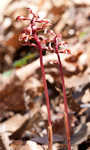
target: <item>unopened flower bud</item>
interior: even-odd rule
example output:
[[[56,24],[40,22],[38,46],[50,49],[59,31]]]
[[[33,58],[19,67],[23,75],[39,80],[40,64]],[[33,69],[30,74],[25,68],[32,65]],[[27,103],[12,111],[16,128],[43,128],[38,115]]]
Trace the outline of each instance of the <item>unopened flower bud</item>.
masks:
[[[26,18],[22,16],[18,16],[16,19],[16,21],[20,21],[25,19]]]

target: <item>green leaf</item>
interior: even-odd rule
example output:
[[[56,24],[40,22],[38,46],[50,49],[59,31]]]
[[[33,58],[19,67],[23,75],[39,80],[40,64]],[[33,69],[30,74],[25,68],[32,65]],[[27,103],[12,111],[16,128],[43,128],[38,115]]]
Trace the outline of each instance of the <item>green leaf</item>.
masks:
[[[1,75],[4,77],[8,77],[12,74],[13,70],[8,70],[10,71],[6,71]]]
[[[81,32],[79,36],[80,39],[85,37],[87,33],[88,32]]]
[[[36,53],[30,54],[32,53],[29,54],[23,58],[21,58],[21,59],[16,61],[13,63],[13,67],[22,67],[22,66],[27,64],[28,60],[35,58],[36,55],[37,57],[37,54]]]

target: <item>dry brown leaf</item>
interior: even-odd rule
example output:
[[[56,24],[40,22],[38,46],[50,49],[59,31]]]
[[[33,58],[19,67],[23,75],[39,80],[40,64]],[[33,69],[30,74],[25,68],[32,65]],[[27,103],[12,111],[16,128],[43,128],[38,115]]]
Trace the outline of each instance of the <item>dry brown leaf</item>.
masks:
[[[27,114],[23,116],[19,114],[16,115],[12,117],[6,121],[2,123],[0,123],[0,132],[4,133],[2,132],[8,132],[9,134],[10,135],[20,128],[29,118],[29,114]]]
[[[25,109],[24,95],[24,91],[23,84],[19,81],[17,77],[16,78],[14,73],[12,73],[12,74],[9,79],[8,77],[4,78],[6,77],[1,77],[0,86],[0,112],[1,114],[6,111],[8,110],[9,111],[20,112],[24,112],[26,108]]]
[[[12,144],[11,143],[11,148],[12,146],[13,150],[32,150],[29,144],[25,144],[20,140],[15,140],[17,141],[14,140]]]
[[[30,141],[27,141],[27,143],[29,146],[31,150],[43,150],[43,148],[39,145],[34,142]]]

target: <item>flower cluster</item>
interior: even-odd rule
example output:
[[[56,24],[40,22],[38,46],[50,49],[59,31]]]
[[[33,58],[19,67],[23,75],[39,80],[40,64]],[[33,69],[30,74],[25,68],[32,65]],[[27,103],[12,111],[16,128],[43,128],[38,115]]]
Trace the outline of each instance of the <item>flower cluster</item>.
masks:
[[[29,21],[29,25],[23,30],[19,39],[19,40],[23,42],[24,45],[32,46],[37,47],[38,51],[39,49],[40,57],[40,63],[42,75],[43,82],[44,86],[44,90],[46,99],[47,110],[48,114],[48,149],[51,150],[52,150],[53,136],[51,117],[50,110],[50,103],[49,99],[48,92],[47,82],[46,82],[44,66],[43,61],[43,56],[42,52],[44,51],[48,51],[51,52],[56,53],[58,61],[60,75],[61,77],[62,85],[63,89],[64,103],[65,113],[64,111],[65,117],[65,123],[67,139],[68,146],[68,150],[71,150],[70,133],[69,121],[68,112],[68,107],[66,95],[64,79],[62,64],[61,62],[59,53],[70,53],[70,51],[71,50],[67,49],[67,43],[63,41],[62,40],[61,34],[56,34],[51,30],[49,29],[50,23],[48,20],[42,19],[37,15],[34,14],[30,8],[28,8],[30,14],[29,17],[18,16],[17,19],[19,21],[25,21],[23,20]]]
[[[71,50],[67,49],[67,43],[63,41],[62,40],[61,34],[55,35],[57,34],[53,32],[55,31],[49,29],[50,25],[51,25],[50,21],[43,19],[42,19],[37,15],[34,14],[30,8],[27,8],[30,14],[28,17],[20,16],[17,17],[17,21],[29,21],[29,22],[28,26],[24,28],[19,38],[19,39],[22,43],[24,45],[32,46],[37,47],[37,44],[35,40],[35,35],[37,35],[42,47],[42,50],[52,52],[57,53],[57,49],[58,51],[58,53],[70,53],[70,51]]]

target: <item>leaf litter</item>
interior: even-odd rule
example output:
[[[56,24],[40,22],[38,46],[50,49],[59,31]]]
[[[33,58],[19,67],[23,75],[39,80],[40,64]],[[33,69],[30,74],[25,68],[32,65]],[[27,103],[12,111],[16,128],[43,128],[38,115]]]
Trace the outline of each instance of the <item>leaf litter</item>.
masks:
[[[71,136],[72,149],[76,149],[80,150],[82,146],[87,150],[90,148],[90,93],[90,54],[89,50],[90,34],[90,6],[89,1],[74,1],[67,0],[61,4],[60,1],[47,0],[47,4],[41,0],[36,3],[36,1],[27,1],[22,0],[18,1],[13,1],[11,0],[6,3],[2,2],[3,4],[3,8],[1,13],[0,26],[1,30],[0,31],[0,148],[7,150],[31,150],[35,149],[40,150],[47,149],[48,138],[47,135],[47,114],[44,95],[44,89],[41,78],[41,74],[40,67],[39,63],[38,54],[34,53],[33,48],[29,51],[31,56],[36,55],[38,56],[27,62],[28,57],[28,53],[23,46],[23,51],[19,51],[21,47],[22,47],[18,41],[18,36],[20,32],[24,26],[24,24],[16,24],[15,18],[19,15],[28,15],[25,10],[25,7],[29,6],[33,9],[38,11],[40,15],[50,19],[53,23],[52,27],[57,33],[61,32],[63,37],[70,45],[70,49],[72,50],[72,54],[67,56],[62,54],[63,68],[65,79],[68,102],[69,116],[70,120]],[[50,56],[44,56],[45,62],[44,62],[48,86],[48,90],[51,101],[51,109],[53,129],[54,133],[53,138],[53,149],[57,150],[60,149],[66,149],[66,141],[64,123],[63,97],[61,83],[59,76],[58,68],[57,64],[50,64],[50,58],[57,60],[51,53]],[[16,68],[13,68],[13,63],[14,65]],[[14,57],[17,56],[18,60]],[[18,66],[22,68],[17,68]],[[5,10],[7,6],[7,10]]]

